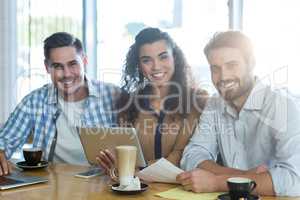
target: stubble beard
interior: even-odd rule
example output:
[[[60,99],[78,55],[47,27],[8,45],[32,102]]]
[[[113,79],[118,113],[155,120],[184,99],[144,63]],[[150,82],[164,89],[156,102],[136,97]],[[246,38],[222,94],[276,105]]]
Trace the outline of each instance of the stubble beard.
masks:
[[[221,94],[225,101],[232,102],[237,99],[245,95],[247,95],[252,88],[253,86],[253,84],[250,78],[248,77],[249,78],[245,78],[245,81],[243,85],[241,85],[241,80],[239,79],[234,80],[237,82],[238,86],[237,88],[227,90],[226,92],[225,90],[225,94],[222,94],[221,90],[219,89],[218,89],[220,94]]]

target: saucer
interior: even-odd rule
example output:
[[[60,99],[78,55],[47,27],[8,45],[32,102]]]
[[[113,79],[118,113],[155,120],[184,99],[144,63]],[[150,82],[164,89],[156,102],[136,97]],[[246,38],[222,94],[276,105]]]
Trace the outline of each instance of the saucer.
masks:
[[[16,163],[17,167],[18,167],[25,170],[41,169],[44,168],[48,166],[48,162],[46,161],[40,161],[37,165],[31,166],[33,165],[29,165],[25,162],[27,161],[24,161]]]
[[[119,183],[115,183],[117,184],[113,184],[111,188],[112,190],[113,191],[117,193],[122,194],[131,195],[140,193],[146,191],[148,189],[148,185],[144,183],[141,183],[141,189],[139,190],[122,190],[118,189]]]
[[[222,194],[217,197],[218,199],[219,200],[231,200],[230,197],[229,193],[224,193],[226,194]],[[252,200],[260,200],[260,197],[256,195],[251,194],[247,197],[249,198],[245,198],[243,199]]]

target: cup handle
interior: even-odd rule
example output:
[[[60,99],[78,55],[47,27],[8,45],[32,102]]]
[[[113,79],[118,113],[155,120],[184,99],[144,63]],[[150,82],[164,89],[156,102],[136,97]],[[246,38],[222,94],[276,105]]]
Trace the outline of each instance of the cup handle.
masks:
[[[110,176],[113,181],[118,182],[118,176],[116,174],[116,168],[114,167],[112,168],[111,168],[109,172]]]
[[[255,189],[257,185],[255,181],[251,181],[251,186],[250,193]]]

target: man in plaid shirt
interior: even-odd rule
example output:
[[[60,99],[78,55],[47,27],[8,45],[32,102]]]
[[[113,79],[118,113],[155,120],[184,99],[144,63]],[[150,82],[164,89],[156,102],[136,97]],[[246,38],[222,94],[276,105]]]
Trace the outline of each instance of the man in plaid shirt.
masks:
[[[85,75],[84,70],[87,65],[87,58],[83,50],[81,41],[68,33],[62,32],[58,32],[47,38],[44,42],[44,52],[46,69],[51,77],[52,83],[44,86],[32,92],[21,101],[2,128],[0,130],[0,175],[4,175],[11,172],[11,167],[7,161],[18,148],[22,147],[32,133],[33,135],[33,147],[43,149],[43,159],[51,161],[64,162],[74,164],[87,163],[76,130],[76,126],[87,127],[106,127],[113,126],[116,122],[116,114],[113,110],[113,101],[120,92],[120,89],[111,85],[89,80]]]

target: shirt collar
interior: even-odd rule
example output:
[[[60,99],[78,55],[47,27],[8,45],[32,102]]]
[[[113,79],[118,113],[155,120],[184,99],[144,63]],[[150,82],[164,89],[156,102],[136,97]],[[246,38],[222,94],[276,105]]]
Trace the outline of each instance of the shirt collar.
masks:
[[[98,98],[101,97],[101,92],[99,91],[103,88],[100,87],[97,87],[97,84],[93,84],[93,82],[87,77],[85,77],[86,82],[88,89],[88,96],[93,96]],[[102,83],[101,86],[103,86]]]
[[[261,110],[263,107],[263,105],[266,93],[268,87],[260,81],[258,80],[256,80],[254,87],[250,93],[242,109],[249,110]],[[234,117],[237,116],[237,112],[227,103],[222,99],[222,105],[223,109],[222,109],[224,113],[226,112]]]
[[[252,110],[261,110],[263,107],[264,102],[266,94],[266,93],[268,86],[262,83],[261,81],[257,80],[255,85],[246,101],[246,102],[243,107],[243,109]]]
[[[58,103],[58,91],[56,87],[55,88],[54,84],[50,84],[49,86],[48,95],[48,104],[54,104]]]
[[[50,86],[48,92],[48,104],[57,104],[58,102],[58,89],[53,85],[55,84],[50,84]],[[88,88],[88,96],[93,96],[98,97],[100,96],[100,92],[97,91],[101,88],[97,88],[95,84],[93,84],[91,80],[85,76],[85,82]]]

